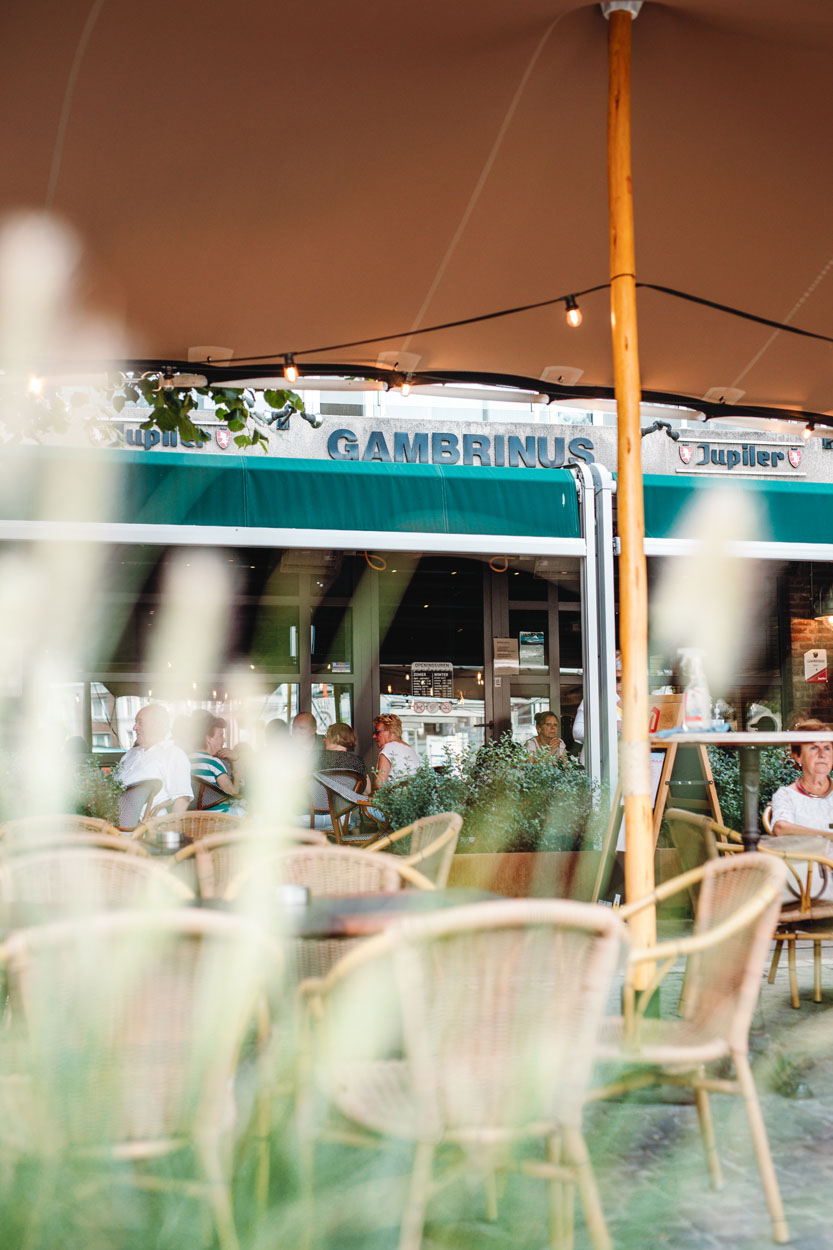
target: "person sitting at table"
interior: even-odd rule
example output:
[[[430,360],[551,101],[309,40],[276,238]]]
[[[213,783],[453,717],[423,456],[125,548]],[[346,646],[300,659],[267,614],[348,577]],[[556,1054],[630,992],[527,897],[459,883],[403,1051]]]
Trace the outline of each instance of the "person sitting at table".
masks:
[[[140,708],[135,717],[134,730],[136,742],[123,756],[117,770],[118,780],[126,787],[139,781],[159,780],[161,785],[155,796],[153,814],[179,814],[185,812],[193,797],[190,762],[186,753],[169,738],[170,720],[168,712],[162,705],[151,703]]]
[[[365,761],[357,752],[357,741],[355,732],[349,724],[342,722],[335,722],[328,727],[324,740],[324,747],[317,768],[320,772],[343,771],[358,772],[367,782],[368,772]]]
[[[301,712],[296,715],[292,721],[290,733],[293,741],[312,752],[317,756],[323,748],[323,740],[317,733],[317,723],[313,714],[308,712]]]
[[[199,747],[190,756],[191,772],[196,776],[207,781],[233,798],[238,797],[240,790],[239,782],[236,772],[236,761],[234,753],[224,748],[226,721],[207,711],[196,711],[192,718],[194,737]],[[211,806],[211,810],[217,812],[229,812],[237,807],[230,802]]]
[[[415,773],[419,767],[419,758],[416,751],[402,740],[402,725],[399,717],[391,713],[378,715],[374,722],[373,736],[379,751],[374,790],[389,782],[395,782]]]
[[[798,836],[806,834],[808,829],[816,829],[833,839],[833,784],[830,774],[833,769],[833,742],[803,742],[791,744],[791,753],[794,763],[802,774],[791,784],[780,788],[772,795],[772,808],[773,836]],[[794,722],[794,732],[829,732],[829,726],[816,718]]]
[[[585,750],[584,746],[585,734],[585,715],[584,698],[582,698],[577,709],[572,728],[573,741],[582,746],[579,755],[579,762],[585,764]],[[616,677],[615,681],[617,733],[621,734],[622,726],[622,703],[621,699],[622,665],[621,652],[617,649],[615,655],[615,669]]]
[[[833,742],[803,742],[791,744],[792,760],[801,771],[796,781],[775,791],[772,797],[772,836],[760,838],[760,845],[780,846],[798,853],[814,853],[833,858],[833,785],[830,774],[833,769]],[[829,869],[817,864],[813,866],[813,875],[810,888],[814,900],[833,899],[833,876]],[[796,732],[830,732],[830,726],[817,719],[795,721],[792,728]],[[798,895],[797,887],[788,879],[784,894],[785,901],[793,901]]]
[[[566,748],[565,743],[559,738],[559,724],[558,719],[553,711],[537,712],[534,717],[537,734],[526,742],[527,751],[533,757],[540,751],[558,758],[564,755]]]

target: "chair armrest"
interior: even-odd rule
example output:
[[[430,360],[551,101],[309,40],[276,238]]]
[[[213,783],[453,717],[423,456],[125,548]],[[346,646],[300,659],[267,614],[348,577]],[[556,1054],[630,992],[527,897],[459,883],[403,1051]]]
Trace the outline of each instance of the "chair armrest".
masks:
[[[393,844],[410,835],[413,831],[414,825],[410,824],[398,830],[379,838],[364,848],[369,851],[377,851],[385,848]]]
[[[680,958],[706,950],[722,942],[757,918],[779,895],[779,885],[771,884],[763,887],[756,897],[752,898],[730,917],[706,932],[674,940],[661,942],[651,947],[633,948],[627,953],[625,969],[624,1006],[625,1036],[633,1040],[650,1001],[671,969]],[[642,964],[653,964],[656,970],[645,988],[640,987],[640,998],[637,1006],[634,982],[634,969]]]
[[[436,885],[423,874],[413,867],[408,863],[403,861],[399,865],[399,870],[404,879],[414,886],[424,890],[436,890]]]
[[[741,907],[729,918],[705,932],[662,942],[650,947],[631,948],[627,956],[627,964],[632,965],[669,959],[675,961],[681,956],[705,950],[733,935],[737,930],[746,926],[779,895],[779,888],[773,884],[761,888],[759,894]]]
[[[659,886],[650,894],[623,906],[619,910],[620,915],[625,921],[632,915],[647,907],[664,900],[686,890],[700,882],[706,870],[707,865],[703,864],[677,876]]]
[[[833,858],[817,852],[794,850],[769,845],[758,847],[761,853],[772,855],[785,861],[799,892],[800,912],[811,913],[813,904],[811,889],[814,865],[833,871]],[[799,872],[797,865],[807,866],[804,873]],[[783,841],[788,844],[792,835],[784,835]],[[819,831],[814,831],[814,836],[825,836]]]

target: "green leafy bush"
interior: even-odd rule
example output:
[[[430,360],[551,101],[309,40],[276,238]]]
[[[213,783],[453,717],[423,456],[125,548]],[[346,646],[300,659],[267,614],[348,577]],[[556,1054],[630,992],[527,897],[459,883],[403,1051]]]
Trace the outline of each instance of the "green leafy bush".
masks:
[[[738,751],[709,747],[708,752],[724,824],[733,830],[741,831],[743,827],[743,808]],[[794,782],[798,774],[787,749],[774,747],[760,750],[760,762],[759,817],[777,789]]]
[[[462,852],[569,850],[599,845],[595,816],[596,791],[583,769],[570,755],[557,758],[540,752],[530,758],[525,744],[518,744],[507,733],[499,740],[470,751],[458,759],[449,755],[438,770],[425,759],[415,774],[395,784],[381,787],[374,799],[392,828],[400,828],[419,818],[443,811],[458,811],[464,819],[458,850]]]
[[[465,763],[448,754],[445,761],[438,769],[433,768],[428,759],[423,759],[415,773],[399,781],[386,784],[374,793],[373,805],[384,812],[386,820],[393,829],[400,829],[423,817],[448,811],[464,813],[467,781]],[[390,851],[395,851],[400,848],[395,844]]]
[[[124,789],[118,780],[116,770],[106,773],[91,760],[84,760],[78,764],[73,780],[72,810],[77,814],[106,820],[118,826],[119,808],[119,797]]]

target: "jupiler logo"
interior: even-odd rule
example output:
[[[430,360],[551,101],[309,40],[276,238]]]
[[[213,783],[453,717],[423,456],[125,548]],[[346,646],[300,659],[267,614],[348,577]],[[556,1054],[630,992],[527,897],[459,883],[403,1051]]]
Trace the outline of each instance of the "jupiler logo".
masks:
[[[678,446],[679,455],[682,462],[687,465],[691,462],[693,454],[693,449],[692,445],[680,444]]]
[[[217,429],[215,432],[215,438],[218,446],[224,451],[229,445],[231,440],[231,432],[227,429]]]
[[[792,467],[796,468],[800,465],[802,458],[802,449],[797,447],[788,449],[788,454],[789,462]]]

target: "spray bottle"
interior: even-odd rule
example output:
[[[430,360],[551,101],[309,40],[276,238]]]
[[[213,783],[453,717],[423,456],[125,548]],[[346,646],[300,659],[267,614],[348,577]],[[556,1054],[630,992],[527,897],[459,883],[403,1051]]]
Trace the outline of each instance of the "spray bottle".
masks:
[[[693,648],[683,648],[679,650],[681,668],[685,684],[683,710],[683,726],[686,731],[693,732],[708,731],[711,727],[711,701],[703,663],[703,651]]]

